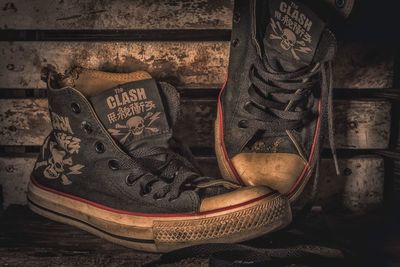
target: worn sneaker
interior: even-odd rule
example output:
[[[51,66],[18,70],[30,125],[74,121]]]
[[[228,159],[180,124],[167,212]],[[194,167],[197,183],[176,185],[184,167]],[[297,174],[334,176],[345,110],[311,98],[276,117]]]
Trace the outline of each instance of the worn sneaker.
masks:
[[[318,164],[322,130],[329,121],[330,143],[334,151],[332,120],[332,84],[331,63],[336,51],[336,39],[325,23],[311,8],[324,12],[324,19],[327,19],[332,6],[328,3],[321,1],[308,1],[311,5],[306,5],[302,1],[281,0],[259,1],[237,0],[235,4],[234,21],[227,82],[221,92],[218,103],[218,110],[215,128],[216,152],[220,169],[224,178],[246,185],[265,185],[289,197],[292,203],[296,202],[314,173]],[[332,12],[332,21],[340,15],[347,16],[351,9],[353,1],[343,1],[346,9],[340,12]]]
[[[277,192],[264,187],[242,187],[225,180],[217,180],[202,176],[192,162],[182,155],[189,153],[173,140],[171,129],[177,119],[179,100],[176,90],[166,83],[157,83],[147,72],[137,72],[126,74],[116,74],[80,69],[75,69],[65,77],[52,73],[47,76],[49,91],[49,108],[53,129],[45,141],[33,171],[28,191],[29,206],[35,212],[51,219],[75,226],[113,242],[139,250],[163,252],[204,242],[237,242],[253,238],[286,226],[292,219],[288,200]]]

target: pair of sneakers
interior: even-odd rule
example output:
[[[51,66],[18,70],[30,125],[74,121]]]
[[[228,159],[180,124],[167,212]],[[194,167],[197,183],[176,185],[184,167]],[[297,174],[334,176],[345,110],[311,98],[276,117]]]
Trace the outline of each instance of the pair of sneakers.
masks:
[[[175,88],[166,83],[156,81],[145,71],[121,74],[76,68],[63,75],[47,69],[43,76],[48,84],[49,109],[53,130],[45,140],[31,176],[28,191],[28,204],[33,211],[51,219],[76,226],[108,240],[135,249],[157,252],[165,252],[197,244],[215,242],[227,243],[245,241],[287,226],[292,220],[292,208],[303,202],[301,196],[308,195],[305,190],[315,173],[323,128],[331,113],[331,84],[330,63],[336,51],[335,38],[309,6],[301,2],[284,0],[258,1],[236,1],[228,80],[220,94],[215,129],[216,153],[223,179],[210,178],[202,175],[187,148],[174,138],[172,131],[179,113],[179,96]]]

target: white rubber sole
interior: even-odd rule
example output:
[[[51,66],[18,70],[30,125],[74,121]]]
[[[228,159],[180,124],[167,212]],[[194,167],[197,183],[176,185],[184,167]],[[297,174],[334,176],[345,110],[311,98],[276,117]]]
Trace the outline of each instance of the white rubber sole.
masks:
[[[152,252],[166,252],[185,247],[205,243],[231,243],[245,241],[280,229],[288,225],[292,218],[290,205],[287,199],[277,193],[273,193],[261,198],[225,209],[202,213],[156,215],[133,213],[116,210],[49,190],[31,181],[28,188],[28,200],[30,209],[36,213],[53,220],[75,226],[107,240],[134,249]]]

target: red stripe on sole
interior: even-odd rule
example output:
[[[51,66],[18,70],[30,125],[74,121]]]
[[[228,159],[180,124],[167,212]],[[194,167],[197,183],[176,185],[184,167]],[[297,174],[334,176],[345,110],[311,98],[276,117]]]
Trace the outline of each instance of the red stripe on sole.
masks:
[[[248,205],[256,202],[275,194],[275,191],[269,193],[247,201],[241,203],[226,207],[218,209],[203,212],[189,213],[171,213],[167,214],[159,213],[148,213],[132,212],[120,210],[109,207],[75,196],[64,193],[44,186],[39,184],[32,176],[31,181],[34,185],[43,190],[77,201],[93,206],[100,209],[119,214],[123,214],[128,215],[146,217],[192,217],[210,214],[225,211],[232,209],[239,208],[239,207]]]

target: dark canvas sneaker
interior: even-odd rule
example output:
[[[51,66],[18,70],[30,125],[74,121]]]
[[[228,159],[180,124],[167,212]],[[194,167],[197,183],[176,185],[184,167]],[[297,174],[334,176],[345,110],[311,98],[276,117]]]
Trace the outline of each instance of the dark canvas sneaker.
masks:
[[[191,161],[188,152],[173,140],[171,128],[176,120],[179,107],[178,94],[173,87],[165,83],[157,83],[147,72],[137,72],[125,74],[117,74],[79,69],[75,69],[66,77],[56,74],[47,75],[49,90],[49,108],[53,129],[44,143],[32,174],[28,192],[29,207],[35,212],[51,219],[76,226],[115,243],[140,250],[164,252],[200,243],[219,242],[237,242],[253,238],[286,226],[291,220],[290,205],[286,198],[276,192],[265,187],[240,187],[226,180],[217,180],[202,176]]]
[[[319,10],[318,14],[323,14],[324,19],[335,19],[341,15],[348,16],[354,1],[343,1],[341,13],[332,11],[331,4],[323,1],[301,1],[281,0],[259,1],[237,0],[235,4],[234,21],[227,82],[221,92],[218,103],[218,112],[215,126],[216,152],[221,172],[226,179],[246,185],[265,185],[288,196],[292,203],[296,201],[303,191],[307,183],[315,172],[318,163],[322,132],[329,120],[329,133],[332,134],[332,88],[331,63],[336,51],[336,40],[324,21],[312,10]],[[331,144],[334,149],[332,135],[330,135]]]

